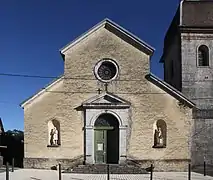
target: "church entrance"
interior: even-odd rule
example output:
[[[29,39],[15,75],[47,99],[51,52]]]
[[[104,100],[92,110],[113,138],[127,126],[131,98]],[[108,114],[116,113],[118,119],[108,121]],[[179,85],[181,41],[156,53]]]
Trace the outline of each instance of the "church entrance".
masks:
[[[95,163],[100,164],[106,164],[104,163],[113,164],[118,164],[119,158],[119,123],[116,117],[110,114],[101,114],[97,119],[95,123],[94,132],[94,151]]]

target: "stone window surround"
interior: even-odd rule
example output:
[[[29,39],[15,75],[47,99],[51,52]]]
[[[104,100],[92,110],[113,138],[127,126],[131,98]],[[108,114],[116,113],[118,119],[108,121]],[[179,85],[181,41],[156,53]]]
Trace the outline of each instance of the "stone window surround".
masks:
[[[110,58],[104,58],[100,60],[95,64],[94,69],[94,74],[97,79],[102,82],[107,83],[108,83],[114,80],[118,77],[119,73],[119,67],[116,61]],[[103,62],[108,62],[112,63],[115,67],[116,69],[116,73],[114,77],[109,80],[103,80],[98,74],[98,70],[101,65]]]

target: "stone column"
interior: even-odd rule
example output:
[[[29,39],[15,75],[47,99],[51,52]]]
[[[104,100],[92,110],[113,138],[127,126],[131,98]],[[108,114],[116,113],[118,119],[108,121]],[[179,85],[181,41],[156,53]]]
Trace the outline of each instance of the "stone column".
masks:
[[[93,158],[94,160],[93,156],[94,152],[93,154],[93,128],[90,126],[86,126],[85,128],[86,134],[85,132],[86,137],[84,138],[86,138],[86,142],[85,147],[86,145],[86,163],[91,164],[93,164]]]
[[[121,126],[119,128],[119,164],[121,164],[125,163],[126,159],[126,148],[127,150],[126,145],[126,129],[128,128]]]

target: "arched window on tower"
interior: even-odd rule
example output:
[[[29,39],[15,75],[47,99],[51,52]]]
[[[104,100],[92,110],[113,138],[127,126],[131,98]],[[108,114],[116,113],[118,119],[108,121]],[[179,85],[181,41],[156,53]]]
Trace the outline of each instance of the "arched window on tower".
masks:
[[[200,47],[199,45],[198,52],[198,66],[209,66],[209,48],[205,45],[201,45]]]

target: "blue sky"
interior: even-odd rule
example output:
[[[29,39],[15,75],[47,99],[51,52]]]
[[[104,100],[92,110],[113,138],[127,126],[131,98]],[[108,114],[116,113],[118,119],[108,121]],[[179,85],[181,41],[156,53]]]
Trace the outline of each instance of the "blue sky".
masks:
[[[95,0],[11,0],[6,1],[1,1],[0,10],[0,20],[1,24],[0,33],[0,73],[24,74],[46,76],[60,76],[63,72],[63,61],[58,50],[75,38],[83,33],[97,23],[105,18],[111,19],[143,40],[152,46],[156,49],[151,61],[151,72],[163,79],[163,68],[159,61],[162,53],[164,36],[175,13],[179,2],[178,0],[160,1],[151,1],[133,0],[129,1],[121,0],[106,0],[108,1]],[[0,94],[0,116],[3,121],[5,130],[17,128],[23,130],[24,122],[23,109],[18,105],[24,100],[36,92],[52,80],[50,79],[27,78],[0,76],[0,81],[1,85]]]

